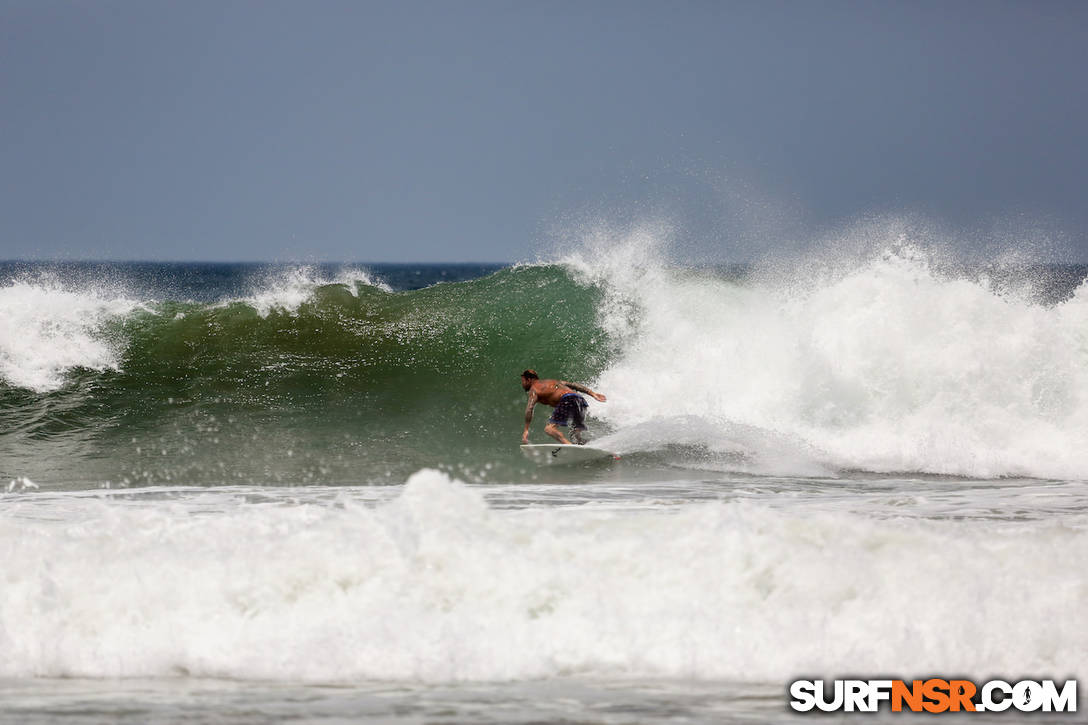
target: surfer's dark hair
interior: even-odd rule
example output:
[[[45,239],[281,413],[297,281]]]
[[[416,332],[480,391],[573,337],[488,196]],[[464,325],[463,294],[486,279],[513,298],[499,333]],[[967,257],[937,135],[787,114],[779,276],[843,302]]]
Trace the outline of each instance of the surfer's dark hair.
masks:
[[[532,369],[525,369],[521,375],[521,377],[531,379],[539,379],[536,371]]]

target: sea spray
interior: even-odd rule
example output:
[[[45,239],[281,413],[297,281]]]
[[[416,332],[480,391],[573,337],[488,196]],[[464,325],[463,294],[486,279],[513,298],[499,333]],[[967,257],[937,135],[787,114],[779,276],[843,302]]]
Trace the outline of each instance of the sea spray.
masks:
[[[119,353],[114,343],[100,334],[103,323],[131,313],[140,307],[140,302],[101,288],[70,290],[60,281],[50,276],[17,279],[0,289],[0,381],[43,394],[61,387],[67,370],[78,367],[100,371],[117,368]]]
[[[1088,439],[1088,286],[1081,284],[1062,302],[1042,305],[1034,296],[995,289],[984,279],[948,275],[931,267],[926,253],[908,246],[864,259],[855,268],[832,275],[778,279],[757,273],[746,283],[713,272],[641,265],[637,273],[613,261],[624,257],[618,250],[597,264],[575,259],[574,269],[606,269],[597,282],[610,289],[605,298],[625,300],[601,309],[603,329],[624,330],[625,345],[596,382],[614,401],[600,413],[618,430],[681,417],[704,420],[707,432],[741,426],[768,431],[789,441],[787,458],[803,447],[810,462],[843,470],[909,471],[982,477],[1025,476],[1082,478],[1088,475],[1088,454],[1078,442]],[[764,456],[770,471],[779,467],[772,454]],[[635,238],[636,258],[647,244]]]
[[[218,303],[222,306],[237,304],[249,306],[265,317],[274,311],[293,313],[304,303],[312,299],[315,289],[323,287],[339,288],[355,297],[361,288],[373,288],[386,292],[392,292],[392,288],[369,270],[351,266],[339,268],[333,275],[327,275],[313,266],[289,266],[267,270],[250,281],[248,293],[239,297],[232,297]]]

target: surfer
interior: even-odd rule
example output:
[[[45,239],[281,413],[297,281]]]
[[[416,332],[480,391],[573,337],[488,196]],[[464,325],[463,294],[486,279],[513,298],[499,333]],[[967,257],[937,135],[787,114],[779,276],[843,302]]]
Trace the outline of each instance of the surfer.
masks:
[[[539,402],[555,408],[544,430],[549,435],[565,445],[571,443],[558,428],[571,425],[571,435],[578,444],[584,444],[581,433],[586,430],[585,415],[589,403],[578,393],[584,393],[601,402],[605,402],[607,397],[579,384],[551,379],[540,380],[535,370],[527,369],[521,374],[522,387],[528,394],[528,400],[525,416],[525,426],[522,438],[522,444],[527,444],[530,426],[535,405]]]

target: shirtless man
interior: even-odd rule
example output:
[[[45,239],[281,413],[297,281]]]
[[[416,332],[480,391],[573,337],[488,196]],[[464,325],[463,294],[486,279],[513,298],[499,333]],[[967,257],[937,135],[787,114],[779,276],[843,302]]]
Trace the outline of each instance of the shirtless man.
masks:
[[[528,402],[525,414],[525,426],[522,438],[522,444],[527,444],[530,424],[532,420],[534,407],[539,402],[555,408],[544,430],[550,436],[564,444],[571,443],[558,428],[571,425],[571,435],[578,444],[585,444],[580,433],[587,429],[584,420],[588,403],[579,393],[584,393],[601,402],[605,402],[607,397],[579,384],[551,379],[540,380],[535,370],[527,369],[521,375],[522,388],[528,392]]]

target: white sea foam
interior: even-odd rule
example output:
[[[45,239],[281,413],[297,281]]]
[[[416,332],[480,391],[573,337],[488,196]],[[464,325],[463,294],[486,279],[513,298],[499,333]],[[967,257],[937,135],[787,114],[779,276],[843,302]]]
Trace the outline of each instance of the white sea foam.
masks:
[[[666,422],[679,416],[698,425],[711,448],[730,443],[733,430],[761,430],[785,442],[784,458],[803,459],[797,473],[808,473],[811,466],[878,471],[915,471],[983,477],[1018,476],[1088,478],[1088,293],[1087,283],[1069,300],[1053,306],[1040,305],[1030,294],[997,293],[989,284],[934,271],[927,253],[905,245],[833,268],[812,263],[809,275],[759,274],[745,284],[726,281],[719,275],[666,268],[654,230],[639,230],[610,245],[594,244],[569,262],[577,273],[607,289],[600,324],[616,338],[620,353],[597,382],[611,401],[594,409],[622,431]],[[781,467],[770,450],[756,455],[771,472]],[[672,442],[665,426],[659,444]]]
[[[327,285],[341,285],[354,296],[357,292],[357,285],[371,286],[388,292],[392,291],[388,285],[364,269],[353,267],[343,267],[331,276],[324,275],[319,269],[313,266],[304,265],[282,269],[260,279],[254,286],[256,290],[244,297],[227,300],[224,304],[242,302],[253,306],[264,317],[274,310],[294,312],[311,297],[316,287]]]
[[[0,289],[0,375],[6,383],[40,392],[54,390],[63,384],[65,371],[77,367],[101,370],[117,367],[117,350],[101,333],[102,323],[130,312],[141,303],[109,289],[70,289],[57,279],[44,276],[40,278],[15,280]]]
[[[877,520],[857,513],[774,508],[751,503],[702,503],[663,508],[584,507],[510,510],[492,509],[472,490],[433,470],[412,476],[397,499],[367,507],[349,501],[291,506],[289,496],[263,495],[270,503],[209,507],[200,498],[150,501],[21,496],[0,508],[0,583],[0,676],[193,676],[332,681],[368,678],[435,681],[524,679],[569,674],[781,681],[797,674],[831,673],[1084,674],[1088,671],[1088,585],[1082,565],[1088,555],[1088,534],[1081,523]]]
[[[28,478],[23,476],[10,480],[7,490],[9,493],[30,491],[39,489],[39,486]]]

